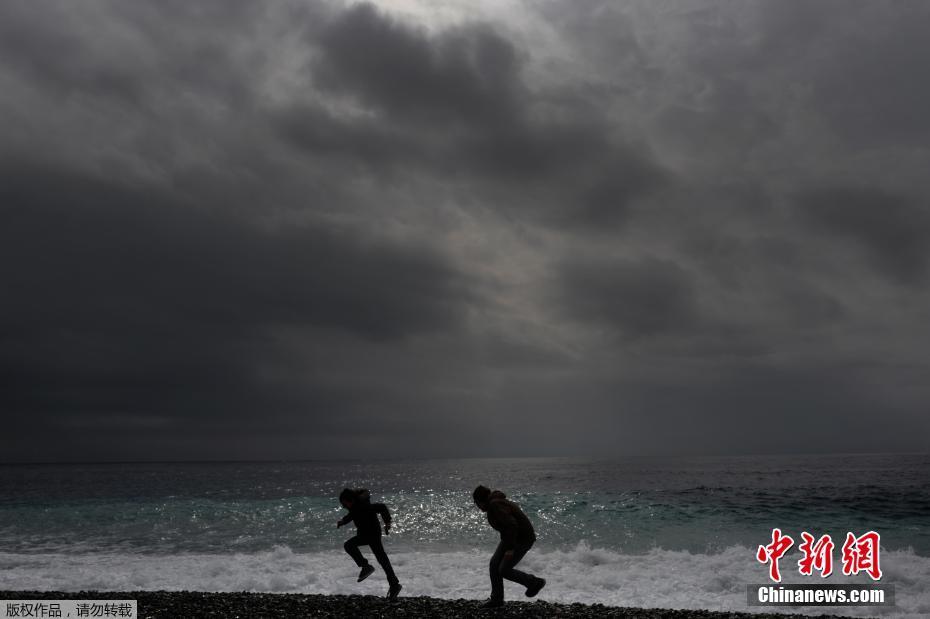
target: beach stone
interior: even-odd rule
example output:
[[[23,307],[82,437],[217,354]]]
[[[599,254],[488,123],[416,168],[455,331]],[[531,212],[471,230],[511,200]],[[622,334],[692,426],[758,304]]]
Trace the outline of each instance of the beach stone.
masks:
[[[141,591],[121,592],[82,591],[77,592],[33,591],[0,591],[0,599],[42,600],[61,599],[137,599],[140,618],[153,619],[188,617],[222,617],[226,618],[277,617],[291,619],[310,617],[355,619],[359,617],[400,617],[416,619],[435,617],[463,618],[467,617],[520,618],[552,617],[578,619],[610,617],[629,619],[801,619],[813,619],[809,616],[775,613],[747,613],[686,610],[611,607],[600,604],[560,604],[539,600],[531,602],[513,601],[498,609],[481,609],[482,600],[448,600],[425,597],[402,597],[394,601],[381,597],[356,595],[280,594],[241,592]],[[838,619],[836,615],[824,615],[820,618]]]

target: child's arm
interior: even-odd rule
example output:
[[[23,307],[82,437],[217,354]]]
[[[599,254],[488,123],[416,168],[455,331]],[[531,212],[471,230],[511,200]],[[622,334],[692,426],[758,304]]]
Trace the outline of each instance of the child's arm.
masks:
[[[391,526],[392,519],[389,511],[386,505],[382,503],[374,503],[372,507],[376,513],[380,514],[385,524],[384,528],[385,534],[389,534],[389,530]]]
[[[352,513],[350,512],[347,514],[337,522],[337,528],[338,528],[347,524],[351,521],[353,520]]]

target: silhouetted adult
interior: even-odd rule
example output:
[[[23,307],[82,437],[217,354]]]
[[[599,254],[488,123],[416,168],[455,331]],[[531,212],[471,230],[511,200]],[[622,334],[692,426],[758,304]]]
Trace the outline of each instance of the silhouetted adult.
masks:
[[[487,608],[503,606],[504,591],[503,578],[518,583],[526,587],[526,597],[534,597],[546,584],[545,579],[514,569],[536,541],[535,531],[529,519],[515,503],[507,499],[505,494],[498,490],[492,491],[488,488],[480,485],[473,491],[473,499],[477,506],[486,513],[489,524],[500,533],[501,540],[490,561],[491,597],[483,606]]]
[[[390,512],[383,503],[371,503],[369,491],[365,489],[353,490],[346,487],[340,494],[340,503],[350,512],[337,522],[337,528],[354,521],[358,533],[344,543],[344,548],[361,569],[358,579],[359,583],[374,572],[374,568],[362,555],[359,546],[368,545],[384,571],[389,585],[388,598],[396,598],[402,588],[394,572],[381,540],[381,527],[378,518],[379,513],[384,522],[384,534],[389,534],[391,523]]]

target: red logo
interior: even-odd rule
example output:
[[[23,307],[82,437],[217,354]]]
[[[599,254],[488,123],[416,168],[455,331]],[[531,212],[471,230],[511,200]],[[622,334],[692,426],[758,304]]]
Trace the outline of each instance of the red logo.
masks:
[[[851,532],[847,533],[846,540],[842,548],[843,575],[854,575],[864,570],[873,580],[879,580],[882,576],[879,560],[879,547],[880,537],[877,532],[870,531],[857,538]]]
[[[830,535],[824,535],[814,543],[814,536],[807,532],[802,532],[801,535],[804,541],[798,546],[804,556],[798,561],[799,571],[802,575],[812,575],[814,569],[821,571],[821,577],[827,577],[833,572],[833,565],[832,554],[834,546]]]
[[[880,551],[880,535],[873,530],[857,537],[851,532],[847,533],[845,542],[842,547],[842,573],[848,577],[865,571],[873,580],[880,580],[882,576],[879,557]],[[797,562],[799,574],[811,577],[816,569],[824,579],[833,573],[833,552],[835,545],[830,535],[823,535],[818,539],[807,531],[801,533],[802,542],[797,546],[803,555]],[[779,568],[779,561],[795,543],[789,535],[783,535],[779,528],[773,528],[771,543],[759,546],[755,557],[760,563],[769,564],[769,575],[772,581],[781,583],[781,574]]]
[[[759,546],[756,557],[759,562],[763,563],[770,563],[770,578],[777,583],[781,581],[778,563],[779,560],[793,544],[794,540],[789,536],[782,536],[781,529],[775,528],[772,533],[772,542],[766,546]]]

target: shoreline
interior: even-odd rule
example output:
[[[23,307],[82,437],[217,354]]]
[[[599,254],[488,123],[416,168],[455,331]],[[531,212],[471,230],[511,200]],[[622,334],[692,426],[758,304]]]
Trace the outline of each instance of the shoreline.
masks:
[[[649,619],[761,619],[812,618],[809,615],[645,608],[615,607],[598,604],[565,604],[542,601],[509,600],[504,607],[496,609],[481,609],[482,600],[451,600],[428,597],[401,597],[393,601],[374,596],[277,593],[174,591],[132,591],[126,592],[92,591],[67,592],[55,591],[0,591],[0,600],[65,600],[70,599],[93,600],[138,600],[138,617],[155,619],[209,616],[220,617],[275,617],[288,618],[307,617],[350,618],[374,616],[385,617],[427,618],[437,616],[459,618],[479,616],[528,618],[535,617],[589,618],[606,617]],[[823,614],[816,617],[835,618],[839,616]]]

